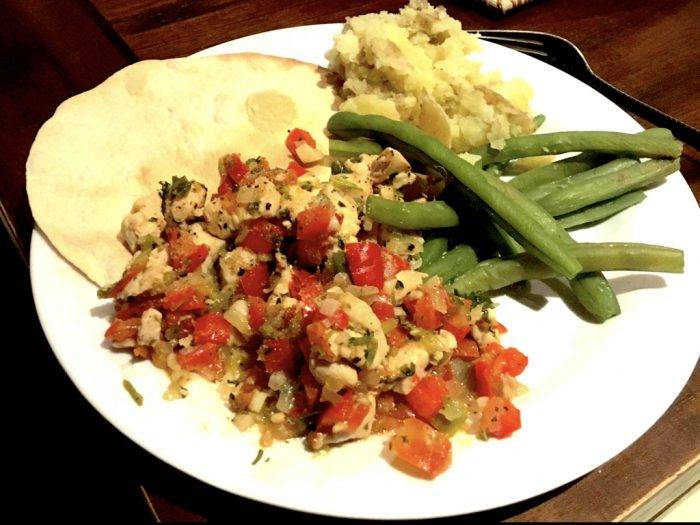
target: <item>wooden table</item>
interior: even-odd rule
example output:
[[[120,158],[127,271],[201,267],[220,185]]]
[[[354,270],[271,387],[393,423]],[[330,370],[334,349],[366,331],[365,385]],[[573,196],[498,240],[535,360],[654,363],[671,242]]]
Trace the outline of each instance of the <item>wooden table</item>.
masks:
[[[21,446],[26,446],[27,436],[41,436],[43,446],[32,448],[33,464],[41,465],[40,504],[21,508],[26,513],[50,512],[52,516],[136,519],[150,517],[165,521],[234,518],[244,512],[257,511],[261,518],[289,518],[291,513],[224,494],[169,468],[118,434],[90,408],[61,371],[41,334],[29,293],[26,263],[32,222],[24,189],[24,164],[35,133],[62,100],[99,83],[111,73],[135,60],[181,56],[234,38],[287,26],[343,21],[344,17],[382,9],[396,11],[403,1],[345,2],[340,5],[320,0],[237,0],[8,0],[0,13],[0,114],[5,128],[0,136],[0,160],[4,179],[0,189],[1,214],[8,233],[0,239],[7,254],[14,243],[16,256],[8,256],[20,315],[28,321],[25,350],[30,349],[33,384],[42,388],[22,389],[25,409],[19,417]],[[591,1],[542,0],[503,17],[490,17],[467,1],[445,3],[450,14],[462,21],[465,28],[519,28],[557,33],[577,43],[597,73],[615,85],[694,126],[700,128],[700,27],[700,2],[652,0]],[[700,450],[700,372],[697,367],[687,386],[661,420],[632,446],[591,473],[551,493],[479,516],[488,520],[609,520],[623,518],[696,464]],[[685,147],[681,170],[700,203],[700,153]],[[28,491],[35,490],[34,472],[23,467],[13,479]],[[27,370],[26,353],[10,356],[11,369]]]

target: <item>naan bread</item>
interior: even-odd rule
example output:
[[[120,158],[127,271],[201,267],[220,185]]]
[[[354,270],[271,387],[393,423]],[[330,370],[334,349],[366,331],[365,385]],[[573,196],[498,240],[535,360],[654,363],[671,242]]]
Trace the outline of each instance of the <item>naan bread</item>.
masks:
[[[143,61],[124,68],[93,89],[65,101],[39,131],[27,161],[27,190],[35,221],[60,253],[100,287],[119,279],[131,255],[117,239],[122,221],[137,198],[159,189],[159,182],[177,175],[200,181],[212,192],[219,186],[218,159],[226,153],[239,153],[243,159],[263,155],[273,166],[286,167],[290,159],[284,143],[288,130],[297,127],[308,130],[316,139],[318,149],[327,154],[329,143],[323,132],[334,101],[333,89],[324,82],[324,70],[317,66],[289,59],[253,54],[234,54],[219,56]]]

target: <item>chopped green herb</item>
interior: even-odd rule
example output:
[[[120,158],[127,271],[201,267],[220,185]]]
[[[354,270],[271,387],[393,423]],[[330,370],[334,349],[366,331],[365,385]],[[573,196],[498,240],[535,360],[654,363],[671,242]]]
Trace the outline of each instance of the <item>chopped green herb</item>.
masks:
[[[259,207],[260,203],[259,201],[254,201],[247,204],[246,208],[248,212],[253,213],[259,211]]]
[[[189,192],[192,182],[185,177],[181,177],[173,176],[170,184],[164,181],[160,182],[161,188],[159,194],[164,204],[166,200],[174,200],[185,195]]]
[[[329,259],[329,261],[334,272],[335,273],[348,273],[346,257],[344,252],[339,251],[333,253]],[[343,241],[339,241],[339,244]]]
[[[401,368],[401,371],[404,376],[409,377],[413,376],[415,373],[415,365],[414,363],[410,363],[410,365],[405,366]]]
[[[374,340],[373,336],[369,334],[364,335],[359,337],[353,337],[349,338],[348,343],[352,346],[357,346],[370,345]]]
[[[331,167],[331,172],[334,176],[335,175],[342,173],[349,173],[350,171],[343,163],[337,160],[336,160],[332,162]]]
[[[493,303],[490,297],[484,294],[476,292],[471,292],[467,297],[471,302],[473,307],[478,306],[476,305],[482,304],[484,308],[493,308]]]
[[[255,465],[262,459],[263,455],[263,450],[261,449],[259,449],[257,454],[254,460],[253,459],[252,465]]]
[[[300,184],[300,186],[301,188],[306,191],[312,191],[313,189],[313,185],[312,183],[308,181],[305,181]]]
[[[143,406],[143,396],[138,392],[130,381],[126,379],[122,380],[122,384],[133,400],[138,406]]]

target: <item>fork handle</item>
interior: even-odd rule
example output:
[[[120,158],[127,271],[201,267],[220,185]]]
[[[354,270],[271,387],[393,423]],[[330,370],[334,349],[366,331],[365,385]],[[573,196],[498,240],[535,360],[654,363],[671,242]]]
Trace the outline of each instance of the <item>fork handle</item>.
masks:
[[[646,103],[635,98],[623,91],[615,87],[593,73],[591,75],[591,85],[596,89],[618,105],[654,124],[654,125],[667,128],[672,131],[675,137],[696,149],[700,150],[700,130],[693,127],[673,117]]]

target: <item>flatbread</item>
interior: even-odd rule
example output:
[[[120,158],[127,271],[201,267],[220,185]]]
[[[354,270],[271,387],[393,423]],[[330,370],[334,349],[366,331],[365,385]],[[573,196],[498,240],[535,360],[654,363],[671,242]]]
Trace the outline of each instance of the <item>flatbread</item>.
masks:
[[[226,153],[239,153],[243,159],[263,155],[276,167],[286,167],[290,158],[283,144],[289,129],[299,127],[312,133],[320,150],[327,153],[329,144],[323,132],[334,102],[333,89],[324,82],[324,70],[314,65],[288,59],[255,54],[234,54],[219,56],[143,61],[124,68],[93,89],[65,101],[39,131],[27,161],[27,191],[35,221],[57,250],[96,284],[104,286],[119,279],[131,255],[117,239],[121,223],[136,199],[158,189],[160,181],[183,175],[203,183],[213,192],[218,185],[218,159]]]

